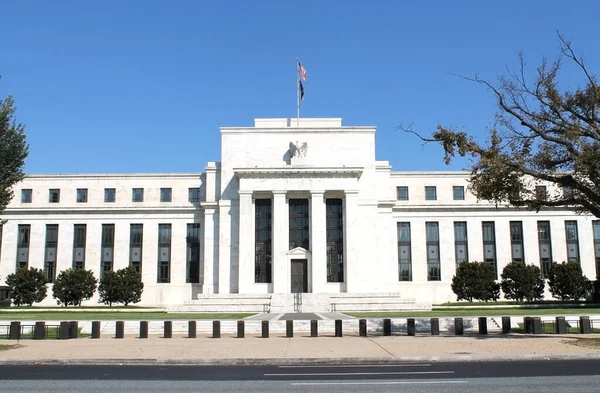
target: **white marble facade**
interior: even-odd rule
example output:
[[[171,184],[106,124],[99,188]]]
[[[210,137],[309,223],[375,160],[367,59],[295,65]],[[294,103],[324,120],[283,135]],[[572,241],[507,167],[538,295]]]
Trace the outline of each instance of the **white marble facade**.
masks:
[[[0,284],[16,269],[19,251],[27,247],[26,265],[41,268],[47,267],[47,225],[58,225],[58,236],[55,248],[55,266],[58,271],[72,267],[74,262],[74,228],[76,224],[86,224],[85,267],[100,275],[103,245],[101,240],[103,223],[114,225],[112,268],[117,269],[130,265],[131,259],[131,224],[142,224],[141,269],[145,287],[142,305],[174,305],[188,303],[199,295],[292,293],[295,279],[303,275],[304,291],[314,293],[397,293],[404,298],[430,303],[454,300],[450,284],[456,265],[455,222],[466,222],[467,240],[464,245],[469,260],[484,260],[483,223],[493,223],[495,256],[498,274],[520,246],[525,263],[541,265],[538,222],[549,222],[550,243],[543,245],[555,261],[567,260],[567,246],[575,249],[586,275],[596,278],[596,261],[600,256],[600,224],[592,217],[575,214],[567,209],[548,209],[538,213],[479,202],[467,191],[467,172],[392,172],[388,161],[377,161],[375,155],[375,127],[342,126],[341,119],[256,119],[253,127],[221,127],[221,162],[208,162],[202,173],[169,174],[31,175],[15,187],[15,197],[1,218],[7,220],[2,229],[0,255]],[[341,200],[343,220],[343,278],[328,283],[326,203],[330,199]],[[271,200],[271,279],[255,282],[256,223],[256,200]],[[290,247],[289,200],[304,199],[308,207],[308,248]],[[398,223],[410,223],[410,235],[408,264],[410,273],[400,280]],[[171,224],[167,282],[159,282],[159,262],[164,251],[158,240],[160,224]],[[199,268],[189,270],[188,224],[199,224]],[[439,240],[427,243],[428,222],[438,227]],[[29,225],[29,242],[19,245],[19,229]],[[577,240],[567,242],[567,221],[572,232],[573,220],[577,226]],[[511,222],[522,228],[522,242],[510,235]],[[143,189],[143,201],[133,202],[133,188]],[[115,202],[105,202],[105,189],[115,189]],[[50,190],[61,190],[58,201],[50,202]],[[439,266],[427,258],[428,252],[439,255]],[[87,198],[78,200],[78,190],[86,190]],[[305,261],[298,268],[292,269],[292,261]],[[425,188],[435,186],[435,200],[431,188],[427,199]],[[56,304],[50,294],[43,304]]]

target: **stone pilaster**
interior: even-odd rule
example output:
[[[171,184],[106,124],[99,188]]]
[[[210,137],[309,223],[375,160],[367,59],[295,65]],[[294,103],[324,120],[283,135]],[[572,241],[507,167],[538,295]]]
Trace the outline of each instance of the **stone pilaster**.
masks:
[[[326,265],[326,208],[324,196],[324,191],[311,191],[310,236],[311,253],[312,257],[311,268],[312,268],[311,287],[309,284],[309,291],[316,293],[321,293],[326,291],[325,287],[327,278]]]
[[[239,293],[250,293],[254,282],[254,229],[253,214],[254,206],[251,191],[240,191],[239,194],[239,280]]]
[[[286,199],[286,191],[273,191],[272,230],[272,241],[273,293],[290,293],[290,271],[287,259],[287,253],[289,250],[289,210],[288,203]]]
[[[355,292],[359,291],[360,285],[360,262],[359,249],[358,245],[361,240],[358,235],[360,231],[358,230],[360,223],[358,215],[358,190],[346,190],[344,202],[344,264],[346,288],[347,292]]]

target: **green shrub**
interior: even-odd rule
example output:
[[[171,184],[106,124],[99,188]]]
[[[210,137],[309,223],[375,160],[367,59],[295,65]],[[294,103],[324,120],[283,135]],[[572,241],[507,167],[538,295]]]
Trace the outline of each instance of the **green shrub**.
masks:
[[[591,283],[583,273],[580,264],[577,262],[566,262],[558,263],[554,262],[551,267],[548,280],[549,287],[553,297],[562,300],[578,300],[585,297],[589,292],[591,288]]]
[[[527,265],[522,262],[512,262],[505,266],[501,275],[501,288],[506,298],[520,302],[523,302],[524,300],[531,301],[542,299],[544,295],[545,282],[541,275],[539,267],[532,265]]]
[[[30,268],[20,268],[14,273],[8,275],[6,281],[7,286],[9,287],[10,295],[12,301],[16,306],[27,305],[32,306],[33,303],[40,302],[47,296],[47,280],[43,271],[32,267]]]
[[[488,301],[495,301],[499,299],[500,293],[500,286],[495,280],[496,275],[492,264],[481,262],[462,262],[459,266],[454,277],[453,277],[451,286],[452,290],[457,296],[457,300],[466,300],[471,301],[475,300]]]

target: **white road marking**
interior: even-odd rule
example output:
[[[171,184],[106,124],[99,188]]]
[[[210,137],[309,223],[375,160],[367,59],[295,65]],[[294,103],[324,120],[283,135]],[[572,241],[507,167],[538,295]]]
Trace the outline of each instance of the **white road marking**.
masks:
[[[299,386],[318,385],[389,385],[412,384],[464,384],[468,382],[465,380],[445,380],[443,381],[385,381],[363,382],[305,382],[291,383],[291,385]]]
[[[430,367],[431,364],[416,363],[414,364],[384,364],[362,365],[307,365],[301,366],[303,365],[283,365],[277,367],[279,368],[363,368],[386,367]]]
[[[322,373],[267,373],[263,376],[342,376],[365,375],[411,375],[434,374],[454,374],[454,371],[425,371],[421,372],[344,372]]]

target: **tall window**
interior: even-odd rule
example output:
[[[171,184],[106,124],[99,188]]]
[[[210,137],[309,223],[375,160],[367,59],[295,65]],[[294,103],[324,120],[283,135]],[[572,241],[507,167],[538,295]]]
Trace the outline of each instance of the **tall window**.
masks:
[[[192,224],[187,224],[187,231],[186,242],[187,246],[186,261],[187,261],[186,278],[186,283],[199,283],[200,273],[200,224],[196,223]]]
[[[545,201],[547,198],[547,190],[546,186],[542,185],[538,186],[535,186],[535,191],[536,199]]]
[[[538,227],[538,238],[539,246],[540,264],[542,275],[546,278],[548,277],[552,262],[552,246],[551,242],[550,221],[538,221],[537,225]]]
[[[86,224],[74,224],[74,235],[73,248],[74,246],[73,255],[73,269],[85,269],[86,238],[86,233],[87,229]]]
[[[105,188],[104,191],[104,202],[107,203],[115,202],[116,198],[116,189],[114,188]]]
[[[171,250],[171,224],[159,224],[158,242],[159,252],[158,270],[158,274],[157,283],[170,283],[170,272]]]
[[[172,202],[172,189],[170,188],[161,188],[160,191],[160,202]]]
[[[570,199],[574,198],[574,192],[572,187],[568,186],[562,186],[563,194],[563,199]]]
[[[200,188],[189,188],[188,191],[188,198],[189,202],[195,203],[196,202],[200,202],[201,200],[200,192]]]
[[[143,202],[144,200],[144,189],[142,188],[133,188],[132,191],[132,202]]]
[[[78,190],[77,188],[76,201],[78,203],[86,203],[88,200],[88,189],[86,188],[79,188]]]
[[[342,199],[334,198],[328,198],[326,201],[326,242],[327,276],[327,282],[344,282],[344,258],[343,203]]]
[[[496,278],[497,278],[497,266],[496,251],[495,228],[495,222],[482,222],[483,241],[484,255],[484,262],[489,263],[493,266]]]
[[[114,238],[115,224],[102,224],[102,254],[101,261],[100,278],[104,273],[104,272],[113,270],[114,254]]]
[[[57,246],[58,238],[58,230],[59,226],[56,224],[47,224],[46,227],[45,257],[44,262],[44,273],[48,282],[52,283],[54,281],[56,274]]]
[[[409,191],[408,186],[398,186],[397,189],[397,200],[405,201],[409,200]]]
[[[60,189],[50,189],[49,192],[49,202],[52,203],[59,203],[60,201]]]
[[[595,256],[596,274],[597,279],[600,278],[600,220],[596,220],[592,222],[594,245]],[[0,234],[0,242],[1,240],[1,233]],[[0,231],[1,232],[1,226]]]
[[[523,231],[521,221],[511,221],[509,225],[510,225],[511,244],[511,249],[512,261],[525,262],[524,257]]]
[[[142,270],[142,259],[143,237],[143,224],[130,224],[130,258],[129,265],[135,268],[140,275]]]
[[[32,189],[22,189],[21,192],[21,203],[31,203],[32,201]]]
[[[20,224],[18,227],[17,252],[17,258],[16,269],[23,267],[26,268],[28,267],[28,261],[30,242],[30,238],[31,226],[28,224]]]
[[[298,247],[302,247],[307,250],[309,249],[309,210],[308,199],[289,199],[289,250]]]
[[[468,245],[467,226],[467,222],[454,222],[455,253],[456,267],[460,266],[460,263],[468,261]]]
[[[436,186],[425,186],[425,199],[428,200],[437,200],[437,193]]]
[[[464,186],[453,186],[453,200],[464,200],[465,198]]]
[[[272,199],[256,199],[255,202],[255,283],[272,283]]]
[[[577,221],[565,221],[566,242],[567,248],[567,257],[568,261],[579,262],[579,253],[578,234]]]
[[[427,261],[428,269],[428,281],[441,281],[441,269],[439,247],[439,226],[438,222],[426,222]]]
[[[398,222],[397,225],[398,250],[399,266],[399,281],[412,281],[412,269],[411,246],[411,237],[410,222]]]

